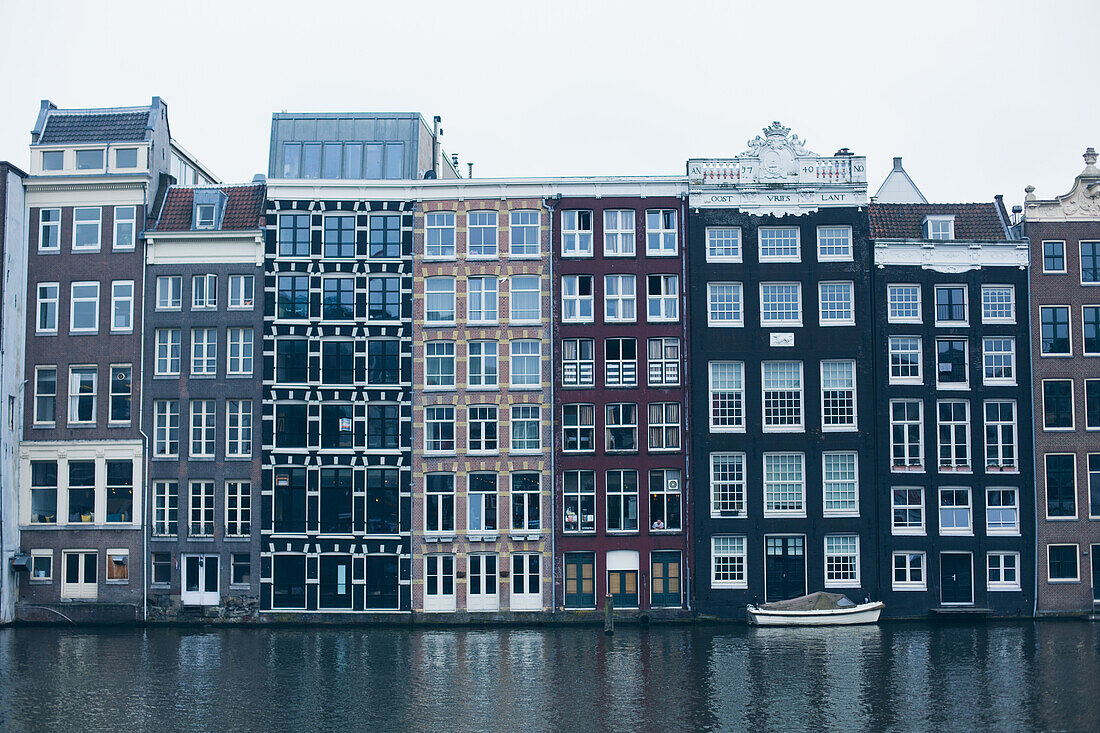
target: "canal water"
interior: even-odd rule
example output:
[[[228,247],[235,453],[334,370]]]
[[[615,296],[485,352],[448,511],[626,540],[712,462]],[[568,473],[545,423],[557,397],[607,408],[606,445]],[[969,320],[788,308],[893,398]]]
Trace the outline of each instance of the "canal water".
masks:
[[[0,628],[0,730],[158,730],[586,731],[809,730],[1051,730],[1100,731],[1100,625],[1081,622],[1018,623],[958,626],[887,624],[875,627],[789,630],[710,626],[622,628],[609,638],[599,628],[477,629],[242,628],[228,629],[149,628],[145,629]]]

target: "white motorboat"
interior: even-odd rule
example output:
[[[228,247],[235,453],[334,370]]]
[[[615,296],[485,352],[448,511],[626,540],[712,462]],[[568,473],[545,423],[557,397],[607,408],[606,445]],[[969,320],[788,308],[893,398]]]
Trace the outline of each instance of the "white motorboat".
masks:
[[[749,624],[764,626],[811,626],[868,624],[877,623],[881,612],[885,604],[880,601],[855,604],[844,595],[819,592],[789,600],[755,606],[751,605],[746,608]]]

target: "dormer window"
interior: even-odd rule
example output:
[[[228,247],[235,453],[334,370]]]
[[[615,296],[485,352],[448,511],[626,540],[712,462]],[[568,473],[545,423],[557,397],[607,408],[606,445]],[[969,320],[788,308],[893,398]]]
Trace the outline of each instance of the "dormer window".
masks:
[[[954,215],[928,215],[924,221],[924,230],[925,238],[931,240],[952,240],[955,238],[954,233]]]
[[[104,168],[104,149],[93,149],[91,150],[80,150],[76,151],[76,168],[79,170],[100,170]]]
[[[124,168],[129,169],[137,168],[137,148],[123,148],[116,150],[116,167],[122,169]]]
[[[216,207],[212,204],[207,205],[198,205],[196,208],[196,228],[213,228],[215,225],[215,215]]]
[[[44,151],[42,154],[42,169],[48,171],[63,170],[63,151]]]

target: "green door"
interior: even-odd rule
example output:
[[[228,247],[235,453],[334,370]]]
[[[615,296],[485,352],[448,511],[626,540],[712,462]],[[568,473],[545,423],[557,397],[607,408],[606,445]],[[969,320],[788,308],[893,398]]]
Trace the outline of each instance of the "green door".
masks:
[[[594,553],[585,552],[565,553],[565,608],[595,608],[595,595],[594,576],[595,558]]]
[[[608,572],[609,593],[612,598],[615,608],[638,608],[638,593],[637,588],[638,570],[617,570]]]
[[[651,553],[651,607],[679,608],[682,604],[681,597],[681,555],[679,551],[660,551]]]

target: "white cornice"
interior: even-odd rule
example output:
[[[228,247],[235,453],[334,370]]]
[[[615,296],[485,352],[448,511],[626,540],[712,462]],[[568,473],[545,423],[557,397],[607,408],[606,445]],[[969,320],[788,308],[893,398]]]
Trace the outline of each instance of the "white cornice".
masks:
[[[684,196],[687,192],[686,176],[654,176],[648,177],[497,178],[391,181],[272,179],[267,182],[267,196],[272,199],[318,200],[325,199],[368,200],[415,200],[542,198],[557,196],[598,198],[621,196],[662,197]]]
[[[1023,240],[991,241],[986,242],[970,241],[935,242],[927,240],[901,239],[875,239],[874,244],[874,260],[876,266],[915,266],[940,272],[955,273],[995,266],[1009,266],[1025,268],[1029,265],[1029,244]]]

